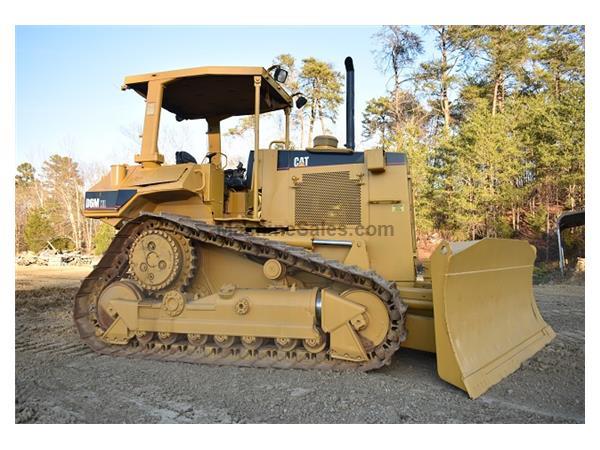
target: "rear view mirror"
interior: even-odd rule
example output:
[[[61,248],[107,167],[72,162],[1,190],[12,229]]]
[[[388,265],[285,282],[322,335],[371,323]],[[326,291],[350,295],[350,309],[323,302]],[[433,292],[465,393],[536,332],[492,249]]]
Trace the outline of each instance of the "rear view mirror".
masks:
[[[286,79],[287,79],[288,73],[286,70],[279,67],[277,67],[274,73],[274,77],[277,82],[281,83],[285,83]]]
[[[305,97],[301,96],[297,98],[296,103],[296,107],[299,109],[306,105],[307,101],[307,100]]]

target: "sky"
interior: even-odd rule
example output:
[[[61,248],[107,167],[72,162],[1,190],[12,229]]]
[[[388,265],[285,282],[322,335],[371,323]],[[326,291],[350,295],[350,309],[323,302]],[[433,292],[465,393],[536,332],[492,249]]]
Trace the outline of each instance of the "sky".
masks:
[[[101,164],[132,163],[133,154],[139,151],[139,143],[135,137],[143,118],[144,100],[133,91],[120,91],[125,75],[209,65],[260,66],[268,67],[277,54],[290,53],[298,60],[310,56],[332,63],[336,70],[344,72],[344,57],[353,56],[356,75],[356,137],[360,146],[362,109],[370,98],[384,95],[390,76],[381,72],[376,65],[373,51],[377,46],[373,36],[380,28],[371,26],[228,26],[17,26],[16,34],[16,164],[29,161],[39,168],[47,157],[55,153],[70,156],[82,163]],[[182,137],[190,152],[200,159],[206,151],[205,121],[176,122],[170,113],[163,111],[160,133]],[[246,154],[253,138],[223,139],[223,150],[232,154]],[[345,141],[345,108],[341,104],[337,124],[330,126],[342,145]],[[260,144],[265,147],[270,140],[278,138],[274,130],[266,127]],[[222,126],[222,132],[235,125],[237,119],[228,119]],[[424,58],[432,57],[430,42],[426,40]],[[165,142],[160,150],[168,154],[170,146]],[[167,160],[172,160],[172,155],[166,154]]]

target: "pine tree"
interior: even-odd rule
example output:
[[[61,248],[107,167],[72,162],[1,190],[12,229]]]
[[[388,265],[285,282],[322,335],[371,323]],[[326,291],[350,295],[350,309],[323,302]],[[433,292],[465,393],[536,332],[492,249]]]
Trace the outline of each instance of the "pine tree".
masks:
[[[45,210],[41,208],[36,208],[30,212],[24,231],[24,239],[28,250],[35,252],[39,252],[45,247],[47,243],[53,236],[53,230],[52,225]]]
[[[325,125],[325,119],[329,119],[334,124],[337,118],[337,109],[342,103],[342,83],[343,77],[341,73],[334,70],[331,64],[319,60],[313,57],[302,59],[302,65],[299,77],[299,86],[308,99],[308,103],[306,106],[308,118],[308,145],[312,145],[312,141],[315,122],[319,120],[321,127],[321,132],[327,135],[327,129]]]
[[[503,111],[509,83],[523,74],[525,62],[530,58],[532,50],[532,43],[539,35],[542,27],[532,26],[518,26],[497,25],[474,27],[470,33],[479,57],[485,64],[485,74],[489,82],[490,87],[491,107],[492,115],[496,115],[497,111]]]
[[[15,186],[18,188],[27,188],[33,185],[35,181],[35,169],[30,163],[26,162],[17,166],[17,174],[15,177]]]
[[[66,228],[59,234],[65,234],[70,236],[75,243],[76,248],[81,248],[83,221],[82,211],[83,193],[83,185],[78,165],[72,158],[56,154],[51,156],[43,165],[44,184],[50,196],[51,202],[51,207],[55,223],[60,226]]]
[[[450,92],[457,84],[459,80],[458,73],[463,70],[470,57],[474,39],[469,31],[471,27],[439,25],[426,28],[435,35],[436,55],[432,60],[421,63],[415,78],[421,87],[430,98],[429,104],[433,112],[433,116],[436,120],[435,126],[441,121],[445,135],[449,134],[451,122],[451,111]]]
[[[98,228],[93,238],[94,254],[101,255],[105,253],[109,246],[115,234],[115,229],[106,223],[102,223]]]
[[[377,97],[369,100],[365,109],[362,122],[363,128],[362,136],[368,139],[378,138],[379,147],[385,150],[389,148],[390,144],[390,139],[394,126],[394,115],[392,109],[392,104],[389,97]]]

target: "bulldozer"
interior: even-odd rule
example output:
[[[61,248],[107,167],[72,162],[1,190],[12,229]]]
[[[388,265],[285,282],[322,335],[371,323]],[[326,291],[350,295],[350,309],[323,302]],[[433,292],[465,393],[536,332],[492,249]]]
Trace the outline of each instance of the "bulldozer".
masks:
[[[132,164],[114,164],[103,178],[85,194],[84,216],[101,220],[118,230],[106,253],[81,285],[74,303],[74,320],[82,340],[100,354],[192,363],[260,367],[369,371],[389,365],[398,350],[406,348],[435,353],[439,377],[476,398],[512,372],[554,338],[554,331],[544,321],[533,297],[532,276],[536,249],[524,241],[488,238],[476,241],[440,242],[427,261],[417,260],[412,184],[407,155],[401,151],[356,150],[354,134],[354,66],[351,57],[346,58],[346,143],[341,147],[334,136],[316,136],[308,148],[295,149],[289,138],[292,108],[301,108],[308,100],[300,93],[290,93],[285,86],[286,68],[211,66],[127,76],[121,89],[134,91],[146,100],[140,149]],[[176,152],[174,164],[167,164],[157,145],[162,113],[172,113],[178,121],[206,119],[208,152],[200,163],[187,151]],[[255,143],[247,152],[247,164],[228,167],[226,154],[221,150],[221,121],[236,116],[251,116]],[[284,137],[260,147],[261,117],[273,112],[283,113]]]

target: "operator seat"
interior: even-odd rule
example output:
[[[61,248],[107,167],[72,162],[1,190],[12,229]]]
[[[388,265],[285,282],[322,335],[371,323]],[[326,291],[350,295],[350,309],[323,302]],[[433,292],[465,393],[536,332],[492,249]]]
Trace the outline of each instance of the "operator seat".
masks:
[[[176,164],[181,164],[192,163],[197,164],[197,162],[194,156],[193,157],[190,153],[183,151],[177,151],[175,154],[175,158]]]
[[[252,185],[253,168],[254,162],[254,152],[252,149],[249,154],[247,165],[246,177],[245,182],[245,188],[250,189]]]

